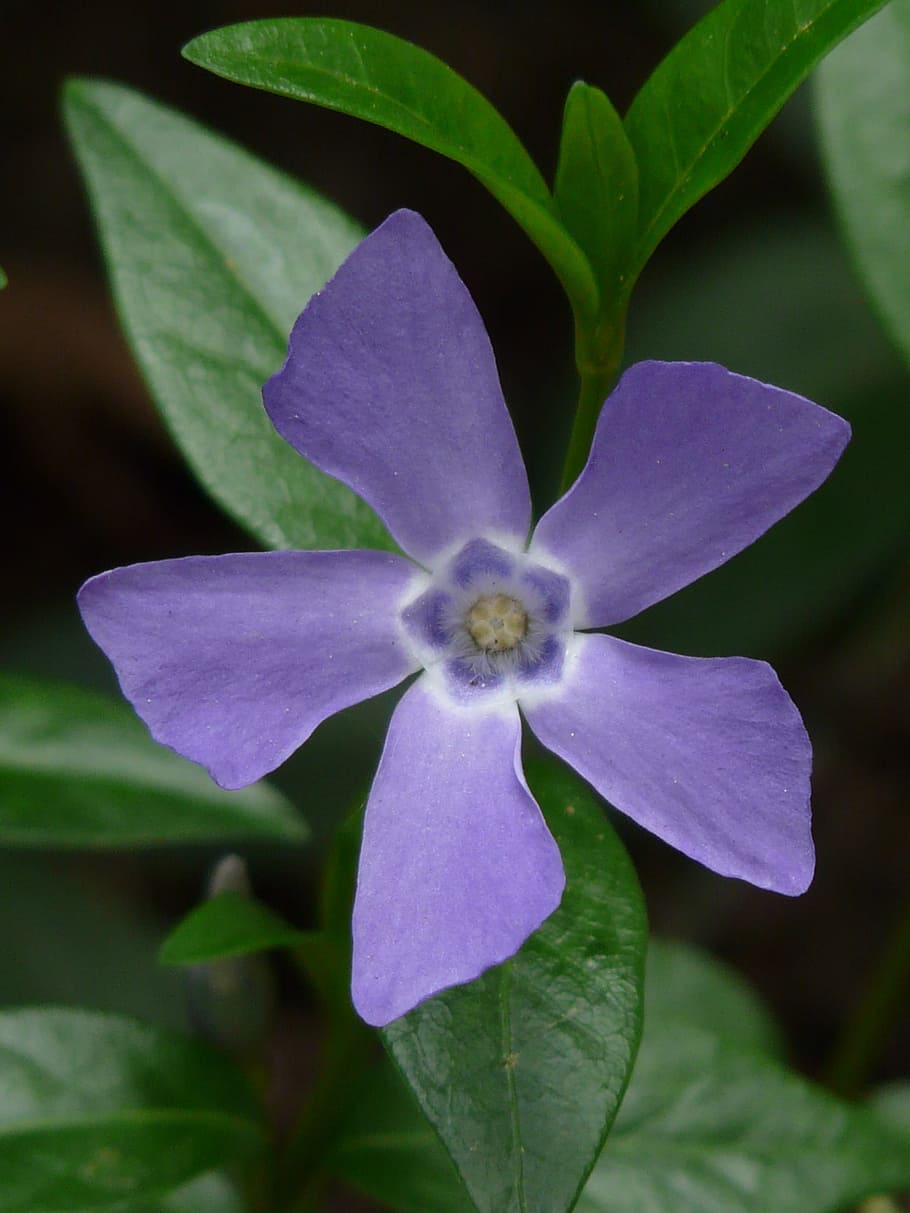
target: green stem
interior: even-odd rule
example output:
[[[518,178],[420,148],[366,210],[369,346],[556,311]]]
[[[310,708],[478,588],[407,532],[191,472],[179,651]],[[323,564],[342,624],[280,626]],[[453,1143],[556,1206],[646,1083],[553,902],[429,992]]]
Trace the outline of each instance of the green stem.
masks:
[[[910,902],[908,902],[877,963],[833,1053],[827,1069],[827,1083],[834,1091],[851,1097],[861,1092],[910,995]]]
[[[283,1165],[278,1187],[278,1208],[289,1213],[308,1213],[321,1207],[323,1194],[328,1178],[324,1165],[328,1151],[348,1110],[354,1086],[366,1066],[373,1049],[373,1033],[346,1008],[330,1009],[323,1050],[321,1071],[295,1131],[284,1152]]]
[[[580,381],[579,397],[563,470],[560,492],[564,494],[578,476],[587,459],[601,407],[615,380],[622,362],[625,332],[625,301],[622,300],[608,319],[603,319],[590,329],[585,329],[581,320],[576,315],[576,360]]]

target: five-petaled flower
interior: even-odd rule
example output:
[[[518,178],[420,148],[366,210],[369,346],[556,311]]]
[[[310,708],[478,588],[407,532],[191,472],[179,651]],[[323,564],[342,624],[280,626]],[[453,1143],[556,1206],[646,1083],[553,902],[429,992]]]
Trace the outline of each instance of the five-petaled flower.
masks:
[[[558,905],[565,884],[560,855],[521,772],[519,710],[536,737],[635,821],[717,872],[788,894],[804,891],[814,871],[809,809],[810,745],[799,715],[768,664],[741,658],[696,659],[634,646],[602,632],[727,561],[814,490],[830,472],[850,436],[844,420],[800,397],[709,364],[644,362],[629,369],[603,407],[587,464],[571,490],[545,513],[532,532],[528,482],[482,321],[465,287],[423,219],[401,210],[363,241],[296,321],[285,366],[264,386],[265,407],[276,429],[302,456],[351,487],[375,509],[406,556],[362,550],[257,553],[176,559],[116,569],[87,581],[78,598],[86,624],[117,670],[124,691],[157,739],[204,766],[227,789],[246,785],[281,764],[326,717],[419,673],[394,711],[367,807],[353,922],[353,998],[364,1020],[382,1026],[445,987],[465,982],[512,955]]]

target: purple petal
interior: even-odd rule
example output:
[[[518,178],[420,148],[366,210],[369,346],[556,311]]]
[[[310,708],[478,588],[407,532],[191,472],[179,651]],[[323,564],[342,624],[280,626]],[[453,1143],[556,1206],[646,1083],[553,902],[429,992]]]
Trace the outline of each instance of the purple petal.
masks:
[[[541,518],[531,545],[557,558],[575,578],[586,604],[577,626],[601,627],[624,620],[702,576],[745,548],[819,486],[830,473],[848,441],[851,429],[843,419],[799,396],[728,371],[716,364],[642,362],[628,370],[603,407],[587,464],[572,489]]]
[[[559,851],[528,789],[520,767],[520,722],[515,704],[495,712],[452,710],[434,696],[422,678],[409,689],[394,713],[379,768],[368,800],[353,920],[353,999],[359,1013],[369,1023],[382,1027],[438,991],[470,980],[514,954],[524,941],[558,907],[565,882]]]
[[[355,249],[324,290],[313,298],[293,328],[286,364],[263,388],[266,410],[279,433],[303,456],[348,485],[376,509],[399,544],[416,559],[428,563],[453,544],[483,533],[496,533],[524,544],[531,521],[528,482],[516,438],[503,398],[490,342],[470,295],[423,218],[404,209],[395,213]]]
[[[723,875],[739,877],[759,886],[792,895],[805,891],[812,878],[814,862],[809,809],[811,746],[796,708],[767,664],[743,658],[697,659],[642,648],[602,635],[578,635],[560,696],[521,703],[531,728],[543,744],[564,759],[621,811],[687,855]]]
[[[418,570],[402,557],[366,551],[272,552],[177,559],[124,567],[94,577],[81,588],[78,603],[88,630],[113,663],[125,694],[157,740],[206,767],[217,783],[229,789],[247,785],[278,766],[331,714],[393,686],[416,668],[400,637],[397,608]]]

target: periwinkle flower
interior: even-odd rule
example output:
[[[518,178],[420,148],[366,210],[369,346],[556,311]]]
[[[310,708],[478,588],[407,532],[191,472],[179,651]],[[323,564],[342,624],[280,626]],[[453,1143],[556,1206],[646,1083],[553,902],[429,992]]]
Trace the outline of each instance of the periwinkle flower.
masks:
[[[267,552],[169,560],[112,570],[87,582],[78,598],[88,629],[116,666],[124,692],[158,740],[205,766],[226,789],[244,786],[275,768],[328,716],[417,674],[395,709],[367,806],[353,922],[353,998],[367,1022],[384,1025],[429,996],[510,957],[559,904],[565,880],[560,855],[522,774],[520,712],[538,739],[638,823],[714,871],[791,895],[805,890],[814,871],[809,808],[810,745],[800,717],[768,664],[742,658],[694,659],[635,646],[595,630],[619,623],[706,573],[747,546],[825,480],[849,439],[845,421],[800,397],[709,364],[644,362],[629,369],[603,407],[587,464],[571,489],[533,529],[527,478],[482,321],[463,283],[420,216],[400,210],[363,241],[296,321],[285,365],[264,387],[265,408],[277,430],[300,454],[351,487],[375,509],[406,556],[368,551]]]

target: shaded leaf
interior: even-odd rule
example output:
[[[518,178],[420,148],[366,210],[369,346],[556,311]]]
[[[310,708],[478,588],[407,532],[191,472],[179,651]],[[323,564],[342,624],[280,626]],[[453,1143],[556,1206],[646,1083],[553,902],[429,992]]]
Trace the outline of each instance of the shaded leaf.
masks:
[[[388,33],[352,22],[320,18],[285,18],[254,21],[219,29],[193,39],[182,52],[192,62],[231,80],[347,113],[396,132],[463,165],[480,180],[514,218],[549,261],[581,311],[596,312],[597,288],[583,253],[563,227],[545,181],[516,135],[495,108],[472,86],[435,56]]]
[[[242,1161],[262,1148],[263,1136],[255,1103],[241,1074],[222,1057],[187,1039],[116,1015],[48,1008],[0,1012],[0,1210],[4,1213],[46,1213],[90,1207],[105,1208],[152,1199],[213,1168]]]
[[[373,1067],[359,1082],[327,1162],[330,1172],[372,1197],[403,1213],[474,1213],[475,1205],[470,1199],[449,1156],[396,1069],[386,1060]]]
[[[910,1081],[890,1083],[874,1090],[868,1104],[882,1120],[886,1122],[896,1131],[904,1136],[910,1144]]]
[[[577,777],[550,759],[528,764],[529,783],[559,844],[568,877],[562,905],[509,963],[490,970],[475,982],[435,997],[383,1030],[385,1043],[452,1157],[464,1183],[479,1211],[556,1213],[571,1208],[616,1113],[632,1067],[640,1025],[642,970],[646,938],[644,906],[632,866],[593,793]]]
[[[100,81],[76,80],[67,84],[64,109],[68,131],[85,178],[103,245],[123,326],[153,395],[177,443],[204,486],[218,502],[267,546],[295,548],[395,547],[376,515],[352,492],[302,459],[272,428],[261,402],[261,386],[284,362],[291,325],[312,294],[323,286],[363,233],[340,210],[253,157],[186,118],[123,87]]]
[[[677,1024],[669,1031],[647,1029],[630,1087],[607,1146],[577,1207],[583,1213],[744,1213],[837,1213],[863,1197],[910,1183],[910,1151],[869,1112],[840,1101],[754,1052],[741,1052],[709,1032]]]
[[[670,1035],[676,1022],[701,1028],[743,1052],[752,1050],[772,1056],[781,1056],[782,1044],[779,1031],[755,993],[739,975],[709,955],[681,942],[652,937],[648,947],[647,976],[645,991],[645,1022],[647,1032]]]
[[[244,1204],[236,1190],[222,1174],[208,1174],[200,1177],[150,1202],[143,1202],[138,1208],[134,1203],[116,1206],[110,1213],[246,1213]],[[91,1213],[86,1209],[81,1213]]]
[[[619,117],[606,95],[598,89],[578,80],[572,87],[566,100],[554,190],[554,195],[567,228],[585,251],[600,281],[603,296],[602,308],[610,305],[623,291],[623,273],[635,235],[637,219],[638,172],[634,154]]]
[[[304,823],[289,803],[265,783],[235,793],[219,790],[202,769],[154,742],[130,708],[83,690],[4,675],[0,682],[0,840],[4,845],[106,847],[157,845],[189,840],[257,837],[302,840],[307,833]]]
[[[858,269],[887,327],[906,359],[910,360],[910,2],[895,0],[825,61],[816,78],[817,111],[828,178]]]
[[[672,226],[698,200],[732,171],[794,90],[829,50],[884,4],[885,0],[722,0],[670,51],[636,96],[625,119],[625,128],[639,163],[639,232],[633,270],[637,273]]]
[[[240,893],[228,891],[204,901],[182,920],[162,944],[158,960],[165,965],[194,965],[229,957],[244,956],[271,949],[292,948],[298,945],[303,934],[290,926],[276,913],[264,905]]]

